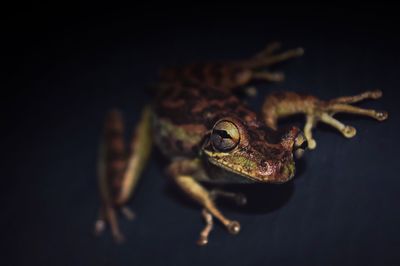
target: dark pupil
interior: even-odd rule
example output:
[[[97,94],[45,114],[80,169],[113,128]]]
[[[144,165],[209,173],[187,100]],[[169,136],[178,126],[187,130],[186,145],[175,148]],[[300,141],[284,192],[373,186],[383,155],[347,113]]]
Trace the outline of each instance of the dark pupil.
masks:
[[[214,130],[214,133],[218,135],[222,138],[227,138],[232,139],[232,138],[228,133],[227,131],[223,130]]]
[[[230,149],[234,147],[236,145],[235,144],[232,138],[228,133],[227,131],[223,130],[214,129],[212,136],[211,136],[213,144],[214,144],[217,149],[225,151]]]

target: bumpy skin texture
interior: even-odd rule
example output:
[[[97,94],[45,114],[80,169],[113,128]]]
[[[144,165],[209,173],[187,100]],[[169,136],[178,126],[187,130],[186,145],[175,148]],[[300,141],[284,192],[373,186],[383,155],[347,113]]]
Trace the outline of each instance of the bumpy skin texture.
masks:
[[[326,123],[338,129],[347,137],[355,136],[355,129],[342,124],[332,117],[337,111],[370,116],[379,120],[387,119],[387,113],[358,108],[349,104],[368,98],[377,99],[383,94],[379,91],[369,91],[358,95],[323,101],[309,95],[302,95],[292,92],[272,93],[266,98],[260,117],[247,106],[233,93],[257,79],[274,82],[283,80],[283,74],[270,72],[262,69],[269,66],[303,54],[303,49],[299,48],[276,54],[279,44],[273,43],[258,54],[248,59],[235,61],[200,64],[193,64],[178,68],[172,68],[162,71],[156,98],[151,109],[147,107],[143,113],[134,135],[129,156],[125,157],[122,138],[122,120],[117,112],[112,112],[107,120],[105,128],[105,143],[100,161],[100,191],[103,201],[99,219],[96,223],[95,231],[100,234],[106,223],[110,224],[114,238],[119,242],[122,238],[117,222],[116,211],[121,209],[125,216],[132,218],[132,213],[124,206],[132,194],[150,153],[153,141],[170,162],[166,172],[180,188],[203,208],[202,215],[206,224],[200,235],[198,245],[208,244],[208,237],[213,227],[213,218],[217,219],[233,234],[240,232],[240,223],[225,217],[217,207],[214,201],[219,197],[227,197],[242,205],[246,203],[246,198],[242,195],[219,190],[207,190],[201,183],[248,183],[252,182],[273,183],[283,183],[289,181],[295,174],[294,156],[302,156],[305,146],[315,149],[316,143],[312,136],[311,131],[318,121]],[[293,127],[278,131],[277,122],[280,118],[300,113],[307,116],[304,134],[297,128]]]
[[[299,132],[298,128],[293,128],[286,132],[275,131],[265,126],[261,119],[235,96],[220,90],[210,88],[188,87],[178,91],[173,87],[166,90],[164,95],[156,102],[154,127],[156,144],[166,156],[194,158],[201,153],[217,166],[227,168],[231,171],[246,177],[238,180],[244,182],[255,181],[281,183],[288,181],[293,175],[294,165],[292,153],[293,143]],[[221,120],[232,122],[237,128],[240,133],[240,141],[234,149],[222,152],[214,148],[210,140],[213,127]],[[207,178],[216,181],[217,176],[211,176]],[[232,183],[237,181],[229,178],[225,181]]]

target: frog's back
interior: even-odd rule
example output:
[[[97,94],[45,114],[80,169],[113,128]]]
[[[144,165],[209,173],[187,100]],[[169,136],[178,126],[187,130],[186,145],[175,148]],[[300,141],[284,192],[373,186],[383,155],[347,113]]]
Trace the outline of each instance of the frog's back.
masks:
[[[219,118],[235,113],[241,116],[256,115],[250,111],[241,103],[237,97],[232,94],[223,91],[210,88],[204,88],[196,86],[179,86],[175,87],[171,86],[170,88],[165,88],[157,97],[154,108],[154,120],[153,125],[155,142],[164,154],[170,157],[189,156],[196,156],[203,138]]]

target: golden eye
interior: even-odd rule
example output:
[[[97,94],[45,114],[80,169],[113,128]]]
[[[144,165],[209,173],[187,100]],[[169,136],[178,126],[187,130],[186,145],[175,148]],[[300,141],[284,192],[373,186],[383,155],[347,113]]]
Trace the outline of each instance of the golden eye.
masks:
[[[214,127],[211,136],[211,142],[214,148],[220,151],[227,151],[231,150],[236,147],[239,142],[240,138],[239,130],[235,124],[229,121],[223,120],[218,122],[217,123]]]

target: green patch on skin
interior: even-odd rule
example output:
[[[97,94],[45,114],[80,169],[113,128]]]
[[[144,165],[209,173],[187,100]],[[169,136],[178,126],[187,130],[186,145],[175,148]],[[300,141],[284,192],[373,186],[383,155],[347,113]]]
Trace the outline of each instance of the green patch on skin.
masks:
[[[235,153],[223,153],[217,152],[213,153],[214,152],[209,152],[205,152],[219,164],[223,165],[225,168],[230,169],[235,172],[240,173],[247,175],[253,175],[251,174],[256,168],[257,170],[258,165],[256,161],[254,161],[250,160],[247,156],[242,156],[241,154]]]
[[[229,158],[231,162],[232,163],[236,165],[240,165],[241,167],[249,169],[253,169],[257,167],[257,163],[254,161],[249,160],[248,158],[239,154],[235,154]]]

